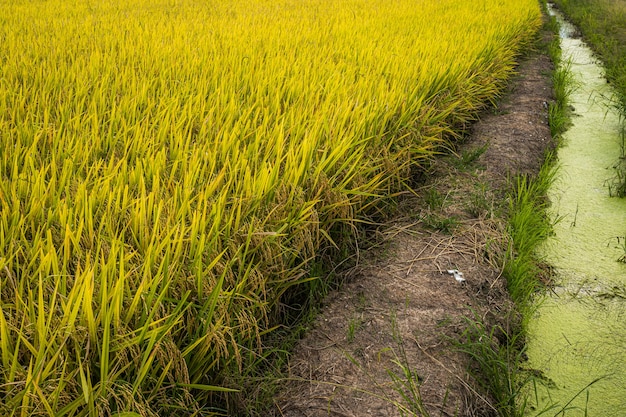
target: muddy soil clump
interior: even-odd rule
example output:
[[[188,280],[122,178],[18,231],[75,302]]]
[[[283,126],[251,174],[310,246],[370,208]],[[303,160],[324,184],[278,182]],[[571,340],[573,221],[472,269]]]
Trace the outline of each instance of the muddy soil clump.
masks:
[[[546,149],[553,146],[548,123],[548,104],[553,100],[549,74],[553,65],[545,54],[533,53],[524,58],[497,106],[483,112],[468,136],[453,154],[436,160],[426,182],[416,190],[416,196],[401,200],[398,217],[377,229],[379,245],[358,254],[358,266],[348,272],[343,288],[327,299],[321,313],[306,336],[298,344],[290,361],[289,374],[275,403],[274,415],[291,417],[352,416],[396,416],[426,412],[432,416],[483,416],[496,415],[491,400],[475,387],[468,375],[469,359],[454,349],[453,340],[458,339],[466,327],[465,317],[477,317],[492,324],[504,322],[512,306],[501,269],[502,259],[507,244],[504,221],[500,210],[510,175],[537,173],[543,162]],[[464,281],[459,282],[449,271],[462,271]]]

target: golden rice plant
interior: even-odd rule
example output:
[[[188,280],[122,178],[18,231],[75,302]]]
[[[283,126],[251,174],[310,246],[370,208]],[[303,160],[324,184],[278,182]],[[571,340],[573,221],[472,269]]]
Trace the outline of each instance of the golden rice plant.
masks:
[[[411,174],[477,115],[476,111],[499,94],[517,55],[539,27],[540,11],[534,0],[240,0],[46,0],[0,0],[0,414],[9,416],[210,415],[218,412],[219,400],[238,387],[226,386],[223,375],[243,368],[246,356],[261,354],[264,337],[276,327],[277,308],[287,290],[313,279],[308,268],[323,248],[339,244],[338,234],[375,209],[377,202],[404,187]]]

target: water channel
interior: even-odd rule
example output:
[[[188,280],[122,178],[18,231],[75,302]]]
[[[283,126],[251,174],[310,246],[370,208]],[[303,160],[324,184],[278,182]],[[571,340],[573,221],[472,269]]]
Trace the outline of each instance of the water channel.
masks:
[[[540,371],[546,379],[546,385],[532,392],[534,414],[550,404],[559,404],[544,416],[626,417],[626,264],[617,261],[624,253],[624,236],[626,232],[626,199],[610,198],[607,182],[614,174],[613,167],[620,154],[620,119],[610,106],[611,88],[603,76],[601,67],[589,48],[575,34],[575,28],[557,15],[561,24],[561,44],[564,62],[569,61],[577,86],[571,97],[571,103],[574,108],[571,127],[564,135],[562,147],[558,151],[559,171],[557,180],[549,193],[553,214],[561,219],[555,227],[555,234],[543,248],[548,263],[554,267],[555,288],[539,299],[537,312],[529,325],[528,354],[531,367]],[[564,407],[564,413],[556,413]]]

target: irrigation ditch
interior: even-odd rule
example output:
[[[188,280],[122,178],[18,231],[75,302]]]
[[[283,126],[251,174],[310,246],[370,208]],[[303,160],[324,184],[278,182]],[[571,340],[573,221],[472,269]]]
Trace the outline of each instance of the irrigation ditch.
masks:
[[[624,322],[626,307],[624,290],[626,265],[618,260],[623,257],[623,232],[626,228],[626,200],[611,197],[612,168],[620,151],[621,117],[614,105],[616,93],[605,79],[601,65],[591,50],[580,37],[577,29],[552,7],[550,12],[559,18],[563,61],[571,73],[573,87],[569,98],[572,108],[571,127],[563,134],[563,145],[558,149],[559,172],[547,195],[552,202],[551,217],[560,219],[554,226],[554,233],[541,248],[546,260],[553,267],[554,284],[550,291],[536,300],[537,311],[529,322],[528,353],[530,366],[539,370],[546,383],[539,385],[533,397],[534,408],[541,410],[554,403],[565,407],[566,416],[623,416],[626,409],[626,349],[626,329]]]

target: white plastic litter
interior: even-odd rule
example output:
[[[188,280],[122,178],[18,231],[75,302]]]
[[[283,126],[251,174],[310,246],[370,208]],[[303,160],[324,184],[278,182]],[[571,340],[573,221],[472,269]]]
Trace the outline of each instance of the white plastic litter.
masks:
[[[456,281],[460,283],[462,283],[466,281],[464,277],[463,278],[463,273],[455,269],[453,270],[447,270],[447,272],[449,275],[453,275]]]

